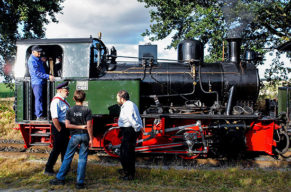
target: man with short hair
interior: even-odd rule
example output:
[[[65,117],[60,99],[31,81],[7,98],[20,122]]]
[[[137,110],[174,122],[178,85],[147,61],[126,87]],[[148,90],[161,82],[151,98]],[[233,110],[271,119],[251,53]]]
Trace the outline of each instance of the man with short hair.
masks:
[[[122,166],[122,170],[118,170],[121,175],[120,179],[125,180],[133,180],[135,175],[135,151],[136,141],[139,134],[143,126],[141,118],[136,104],[129,100],[129,94],[126,90],[122,90],[117,93],[117,104],[121,105],[121,109],[118,122],[118,125],[120,128],[122,138],[120,150],[120,161]]]
[[[79,146],[80,150],[79,151],[79,156],[77,172],[77,182],[75,186],[77,189],[81,189],[85,188],[85,182],[84,184],[85,175],[87,160],[89,149],[89,143],[91,143],[92,145],[93,139],[92,114],[90,109],[82,104],[85,99],[86,95],[83,90],[76,90],[73,98],[76,103],[76,105],[71,108],[67,111],[66,118],[66,128],[69,128],[71,137],[69,142],[63,162],[59,171],[56,176],[56,178],[50,181],[50,184],[55,185],[65,185],[65,177],[70,167],[73,157]]]
[[[37,120],[42,120],[46,119],[43,116],[43,88],[46,81],[48,78],[51,82],[52,81],[54,80],[54,76],[52,76],[46,73],[43,64],[42,60],[40,58],[42,50],[43,49],[38,46],[33,46],[31,50],[32,50],[32,54],[30,56],[28,60],[28,66],[31,79],[31,84],[35,98],[35,115]]]
[[[44,174],[49,175],[54,175],[55,173],[53,169],[53,167],[55,164],[58,158],[59,154],[61,154],[61,160],[63,161],[69,139],[69,131],[67,130],[65,125],[66,113],[70,106],[66,100],[67,96],[68,96],[69,92],[68,82],[67,82],[59,84],[56,88],[57,92],[56,96],[53,99],[50,106],[51,115],[53,123],[52,125],[53,143],[53,148],[51,152],[45,168]]]

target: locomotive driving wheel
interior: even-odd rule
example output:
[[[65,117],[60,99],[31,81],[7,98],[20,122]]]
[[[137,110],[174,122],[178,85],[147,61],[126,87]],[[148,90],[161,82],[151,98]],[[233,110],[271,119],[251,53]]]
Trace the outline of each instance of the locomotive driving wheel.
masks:
[[[113,157],[119,157],[120,153],[121,136],[119,138],[120,128],[116,127],[112,127],[114,128],[111,128],[106,132],[105,133],[102,140],[102,145],[107,154],[108,154]]]
[[[288,151],[290,143],[289,137],[286,130],[282,129],[277,129],[279,130],[275,130],[274,135],[274,139],[276,143],[276,147],[275,149],[276,153],[282,155]]]

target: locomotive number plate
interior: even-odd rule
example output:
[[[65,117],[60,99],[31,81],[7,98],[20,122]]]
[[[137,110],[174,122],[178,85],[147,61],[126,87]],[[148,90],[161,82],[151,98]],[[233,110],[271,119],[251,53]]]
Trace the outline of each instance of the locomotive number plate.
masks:
[[[88,90],[88,81],[77,81],[76,84],[76,90]]]

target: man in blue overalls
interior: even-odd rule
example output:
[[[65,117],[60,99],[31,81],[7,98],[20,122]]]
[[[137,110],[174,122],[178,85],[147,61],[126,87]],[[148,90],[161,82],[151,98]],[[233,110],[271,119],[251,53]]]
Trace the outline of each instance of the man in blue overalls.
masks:
[[[54,76],[47,74],[46,75],[45,69],[43,65],[43,63],[40,57],[42,50],[39,46],[33,46],[31,50],[32,50],[32,54],[30,56],[28,60],[28,66],[31,79],[31,84],[35,98],[35,115],[37,120],[44,120],[43,113],[43,88],[46,81],[48,78],[51,82],[52,81],[54,80]]]

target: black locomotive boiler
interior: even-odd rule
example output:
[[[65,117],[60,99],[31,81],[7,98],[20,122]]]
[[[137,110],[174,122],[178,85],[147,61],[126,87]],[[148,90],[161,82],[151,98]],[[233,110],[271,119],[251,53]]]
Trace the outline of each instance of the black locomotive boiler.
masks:
[[[178,47],[178,62],[158,62],[156,55],[156,46],[146,45],[140,47],[140,62],[133,64],[133,63],[117,65],[98,79],[140,79],[141,83],[140,96],[142,98],[141,109],[145,114],[152,113],[168,113],[172,114],[177,113],[179,114],[184,113],[230,115],[234,113],[239,114],[245,113],[248,114],[253,114],[253,108],[259,93],[259,78],[257,70],[255,66],[256,59],[252,51],[246,52],[247,58],[242,62],[240,59],[240,39],[228,39],[230,52],[228,61],[224,62],[210,63],[203,62],[203,46],[198,40],[185,40],[180,43]]]

